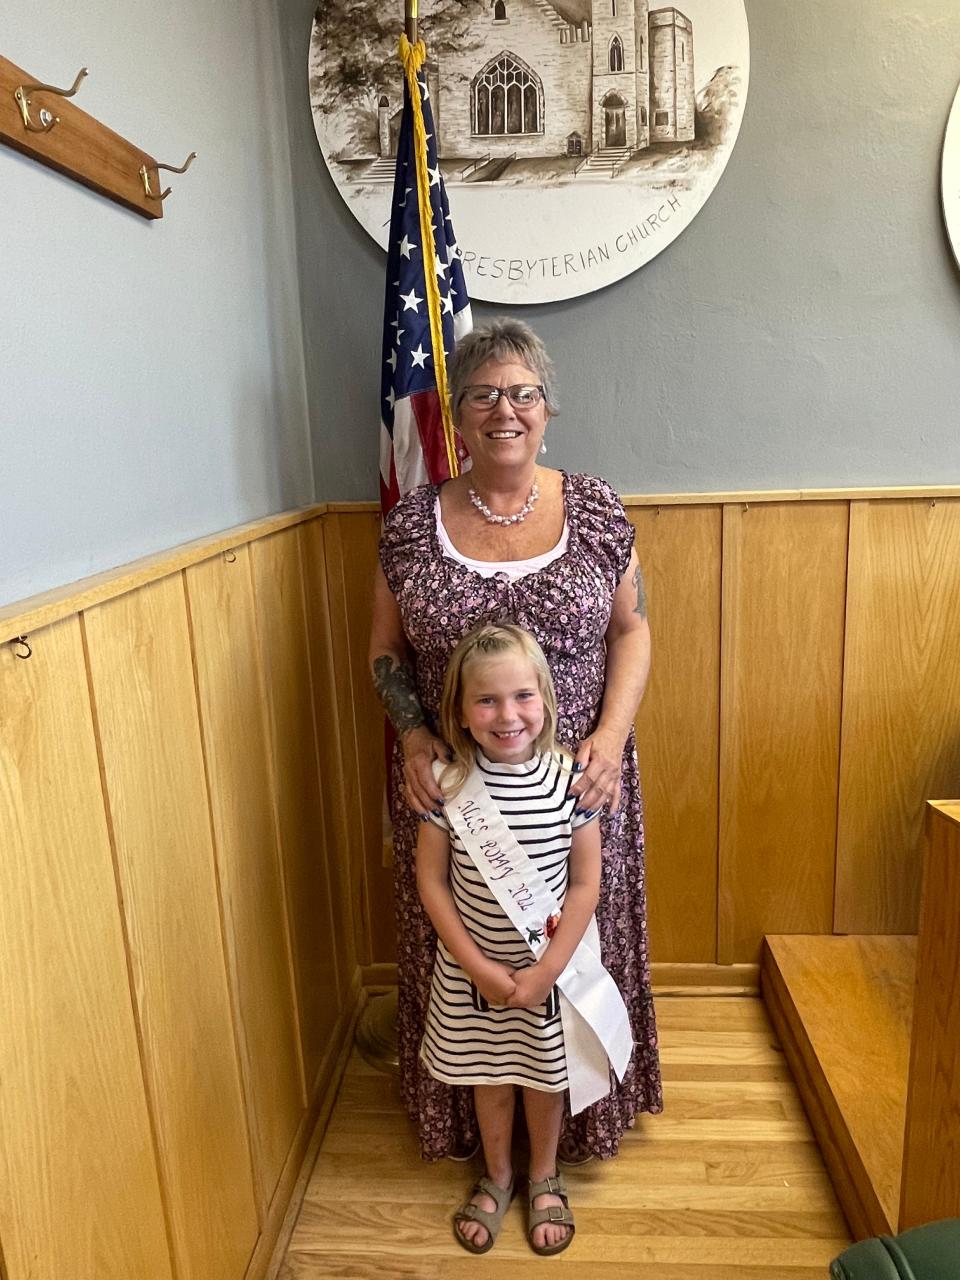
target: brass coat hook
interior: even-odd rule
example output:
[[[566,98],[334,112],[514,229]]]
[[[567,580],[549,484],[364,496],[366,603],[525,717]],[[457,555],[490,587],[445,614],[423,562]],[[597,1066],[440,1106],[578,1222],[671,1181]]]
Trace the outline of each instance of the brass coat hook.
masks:
[[[15,656],[21,659],[25,660],[31,657],[32,653],[32,649],[25,635],[20,635],[10,641],[11,646],[20,646],[25,652],[15,649]]]
[[[59,122],[59,118],[46,108],[40,108],[38,121],[34,122],[31,118],[30,111],[32,104],[31,94],[42,91],[67,98],[75,95],[81,82],[88,75],[88,68],[81,67],[71,89],[63,89],[47,84],[28,84],[19,86],[14,92],[14,96],[19,106],[25,127],[29,132],[48,132]]]
[[[162,169],[179,174],[185,173],[196,157],[197,153],[191,152],[182,166],[178,167],[158,163],[153,166],[142,165],[138,171],[143,182],[145,195],[149,198],[162,201],[170,194],[171,188],[166,189],[158,194],[151,189],[150,176],[150,167],[155,168],[158,172]]]

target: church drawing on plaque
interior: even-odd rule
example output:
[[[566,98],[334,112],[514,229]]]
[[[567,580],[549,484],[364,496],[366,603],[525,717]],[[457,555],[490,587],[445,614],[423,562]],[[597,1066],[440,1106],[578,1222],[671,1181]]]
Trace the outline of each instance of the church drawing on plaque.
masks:
[[[584,156],[611,166],[654,143],[693,141],[695,134],[694,30],[691,21],[676,7],[651,8],[646,0],[594,0],[589,5],[572,0],[491,0],[473,29],[469,50],[444,56],[442,64],[428,63],[427,72],[440,156],[477,156],[490,171],[505,161],[523,157]],[[381,94],[378,106],[378,140],[380,156],[394,155],[401,105]]]
[[[440,173],[455,209],[458,244],[471,298],[508,302],[550,301],[587,292],[626,275],[663,250],[695,217],[718,182],[735,145],[746,101],[751,56],[744,0],[521,0],[419,0],[418,29],[428,57],[418,75],[428,91]],[[403,69],[398,53],[401,7],[378,0],[326,0],[316,8],[309,54],[309,91],[316,134],[331,175],[351,212],[381,246],[386,246],[403,101]]]

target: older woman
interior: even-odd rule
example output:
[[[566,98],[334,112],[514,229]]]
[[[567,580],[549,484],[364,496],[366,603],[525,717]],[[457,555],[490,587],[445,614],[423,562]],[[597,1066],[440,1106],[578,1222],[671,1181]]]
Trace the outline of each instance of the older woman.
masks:
[[[385,520],[376,579],[370,655],[376,689],[398,733],[393,802],[399,973],[398,1038],[403,1098],[418,1129],[424,1159],[461,1154],[477,1145],[478,1135],[470,1091],[441,1084],[421,1068],[418,1053],[429,996],[435,937],[417,896],[414,857],[419,819],[442,803],[430,766],[447,751],[434,731],[446,659],[461,636],[482,621],[510,621],[530,630],[546,653],[558,695],[558,739],[576,755],[580,774],[574,786],[582,810],[602,810],[602,881],[597,916],[605,965],[617,982],[631,1015],[635,1048],[628,1074],[606,1099],[566,1123],[560,1154],[569,1160],[616,1155],[622,1133],[639,1111],[661,1110],[660,1078],[647,952],[641,795],[632,725],[649,669],[650,640],[642,580],[633,544],[633,530],[611,486],[592,476],[567,474],[538,464],[549,420],[557,411],[550,363],[538,338],[521,322],[502,319],[469,334],[458,346],[449,373],[454,420],[472,459],[472,470],[439,486],[424,485],[403,497]]]

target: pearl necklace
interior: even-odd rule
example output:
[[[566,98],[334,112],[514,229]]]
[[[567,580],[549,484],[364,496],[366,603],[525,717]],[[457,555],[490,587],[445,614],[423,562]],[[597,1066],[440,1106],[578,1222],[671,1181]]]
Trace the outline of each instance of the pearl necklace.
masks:
[[[473,488],[468,488],[468,495],[471,503],[478,510],[488,523],[504,526],[522,522],[531,512],[539,497],[539,486],[534,482],[526,500],[519,512],[508,516],[493,513]]]

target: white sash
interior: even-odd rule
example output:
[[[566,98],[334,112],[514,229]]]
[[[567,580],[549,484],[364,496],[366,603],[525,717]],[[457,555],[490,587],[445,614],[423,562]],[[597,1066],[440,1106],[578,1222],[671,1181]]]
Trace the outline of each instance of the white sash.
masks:
[[[610,1092],[609,1065],[622,1081],[631,1055],[633,1042],[628,1012],[618,988],[602,964],[599,935],[595,917],[591,918],[584,935],[557,981],[567,1066],[571,1114],[575,1115]],[[556,898],[507,825],[486,788],[478,769],[474,767],[460,791],[444,806],[447,817],[496,900],[537,958],[547,946],[546,921],[561,910]]]

